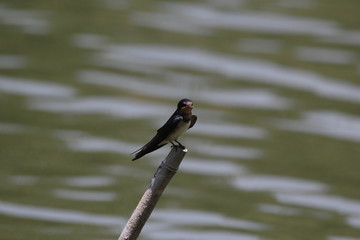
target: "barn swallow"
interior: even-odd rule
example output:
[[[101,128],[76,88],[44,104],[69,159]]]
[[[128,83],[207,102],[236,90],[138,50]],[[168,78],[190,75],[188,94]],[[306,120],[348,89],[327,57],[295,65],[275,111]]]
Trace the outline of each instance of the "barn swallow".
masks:
[[[142,147],[131,154],[135,154],[135,157],[132,159],[133,161],[140,158],[145,155],[158,149],[169,143],[175,146],[174,142],[176,142],[181,148],[185,149],[186,148],[176,139],[187,130],[193,127],[197,120],[197,115],[192,115],[193,103],[190,99],[182,99],[177,103],[177,108],[173,114],[163,126],[157,130],[157,134],[146,144]]]

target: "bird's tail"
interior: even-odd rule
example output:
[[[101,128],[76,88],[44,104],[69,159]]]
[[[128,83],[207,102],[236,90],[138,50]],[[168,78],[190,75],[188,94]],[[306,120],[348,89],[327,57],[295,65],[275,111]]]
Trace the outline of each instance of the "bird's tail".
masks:
[[[143,146],[143,147],[131,153],[131,155],[135,154],[135,157],[131,160],[133,161],[138,159],[139,158],[140,158],[146,154],[144,150],[145,146]]]
[[[132,160],[132,161],[136,160],[149,153],[152,152],[165,145],[165,144],[160,145],[156,146],[152,146],[151,144],[147,144],[145,145],[139,149],[135,151],[132,153],[130,154],[135,154],[135,156]]]

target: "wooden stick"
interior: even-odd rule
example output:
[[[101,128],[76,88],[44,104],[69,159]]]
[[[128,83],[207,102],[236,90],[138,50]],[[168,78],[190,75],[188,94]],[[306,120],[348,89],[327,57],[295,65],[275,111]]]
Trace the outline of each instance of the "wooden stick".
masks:
[[[144,194],[126,225],[121,234],[118,240],[136,240],[138,237],[143,227],[151,214],[163,192],[173,176],[175,175],[178,169],[180,164],[184,157],[188,149],[183,149],[178,146],[174,146],[168,155],[158,168],[154,176],[151,181],[150,185]]]

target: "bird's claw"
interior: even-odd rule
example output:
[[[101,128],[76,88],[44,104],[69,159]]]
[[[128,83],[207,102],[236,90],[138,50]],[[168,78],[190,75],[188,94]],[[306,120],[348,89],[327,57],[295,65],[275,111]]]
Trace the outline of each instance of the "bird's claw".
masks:
[[[179,142],[175,140],[176,144],[177,143],[179,144],[177,145],[172,142],[171,143],[173,147],[179,147],[183,150],[186,150],[186,147]]]

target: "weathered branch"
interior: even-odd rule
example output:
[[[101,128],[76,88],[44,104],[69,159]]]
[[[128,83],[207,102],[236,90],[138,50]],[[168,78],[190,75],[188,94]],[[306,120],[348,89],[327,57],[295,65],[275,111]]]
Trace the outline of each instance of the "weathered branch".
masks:
[[[150,185],[144,194],[122,232],[118,240],[136,240],[138,237],[142,229],[157,203],[167,185],[178,170],[179,166],[185,155],[188,149],[183,149],[178,146],[174,146],[168,155],[158,168],[154,176],[151,181]]]

